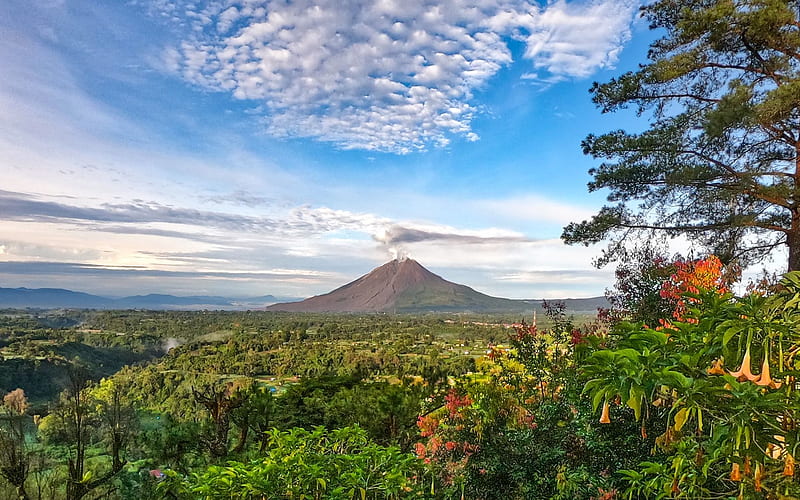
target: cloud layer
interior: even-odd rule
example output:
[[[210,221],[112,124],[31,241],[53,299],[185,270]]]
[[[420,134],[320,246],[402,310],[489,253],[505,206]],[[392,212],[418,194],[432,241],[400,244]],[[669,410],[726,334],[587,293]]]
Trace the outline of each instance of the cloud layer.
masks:
[[[263,0],[227,0],[197,8],[192,4],[156,2],[152,5],[163,17],[186,20],[176,16],[182,7],[192,20],[188,38],[166,52],[166,65],[187,80],[206,89],[227,92],[238,99],[256,102],[269,134],[279,137],[305,137],[331,143],[342,149],[363,149],[403,154],[447,145],[454,136],[473,142],[479,138],[470,126],[479,109],[472,94],[485,86],[503,67],[513,63],[509,41],[516,40],[525,43],[524,57],[537,73],[527,73],[525,78],[547,81],[590,75],[599,69],[613,66],[624,43],[630,38],[630,26],[637,3],[630,0],[599,0],[571,3],[560,0],[544,6],[522,0],[301,0],[292,2]]]
[[[0,211],[4,216],[0,224],[0,281],[28,286],[69,286],[76,279],[96,292],[106,288],[115,293],[114,287],[184,293],[219,290],[241,294],[240,287],[260,288],[269,283],[269,292],[297,296],[325,292],[361,274],[388,258],[407,254],[436,269],[451,269],[455,278],[487,292],[503,295],[493,287],[499,283],[520,291],[518,296],[530,296],[526,272],[544,269],[562,269],[565,251],[560,240],[535,240],[509,229],[453,227],[428,221],[397,220],[373,214],[304,205],[284,208],[262,207],[266,213],[256,215],[217,210],[218,204],[204,210],[172,206],[152,201],[136,200],[126,203],[101,203],[89,206],[83,200],[0,190]],[[571,261],[588,262],[587,249],[579,248],[566,251],[579,257]],[[479,276],[459,273],[459,268],[477,270]],[[250,195],[240,193],[235,197],[250,200]],[[536,280],[541,287],[552,281]],[[577,280],[576,288],[587,280]]]

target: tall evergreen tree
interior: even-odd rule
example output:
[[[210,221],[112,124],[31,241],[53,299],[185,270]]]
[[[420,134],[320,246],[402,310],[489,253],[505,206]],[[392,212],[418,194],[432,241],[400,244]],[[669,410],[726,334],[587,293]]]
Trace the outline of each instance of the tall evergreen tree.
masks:
[[[618,130],[600,136],[591,135],[583,141],[584,152],[604,162],[591,170],[590,191],[607,189],[609,203],[589,220],[567,225],[561,238],[569,244],[612,241],[602,260],[613,260],[627,237],[643,231],[664,231],[671,235],[685,234],[727,261],[736,260],[745,264],[759,260],[775,248],[788,245],[788,270],[800,270],[800,0],[659,0],[641,9],[651,28],[665,34],[651,45],[648,64],[591,89],[594,103],[605,113],[629,107],[652,118],[648,129],[638,134]]]

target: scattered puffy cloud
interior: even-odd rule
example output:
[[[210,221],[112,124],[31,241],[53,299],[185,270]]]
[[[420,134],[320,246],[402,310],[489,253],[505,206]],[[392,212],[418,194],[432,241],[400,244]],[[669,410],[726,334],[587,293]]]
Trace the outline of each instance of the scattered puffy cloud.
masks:
[[[181,44],[165,49],[163,65],[202,88],[229,93],[235,98],[260,102],[267,131],[276,137],[308,137],[344,148],[383,151],[403,154],[447,145],[456,136],[472,142],[480,138],[470,125],[480,110],[472,95],[485,86],[500,70],[513,62],[509,42],[512,38],[525,43],[524,57],[538,73],[545,79],[581,78],[615,64],[620,51],[630,36],[630,26],[637,3],[631,0],[558,1],[544,5],[524,0],[376,0],[304,0],[289,2],[266,0],[228,0],[205,4],[156,1],[149,6],[161,17],[192,25]]]
[[[631,38],[630,25],[639,2],[630,0],[598,1],[582,4],[559,0],[534,11],[521,25],[529,32],[524,38],[526,43],[525,58],[531,61],[536,70],[543,70],[555,79],[588,77],[598,69],[614,66],[624,45]],[[537,74],[525,74],[523,78],[538,78]]]

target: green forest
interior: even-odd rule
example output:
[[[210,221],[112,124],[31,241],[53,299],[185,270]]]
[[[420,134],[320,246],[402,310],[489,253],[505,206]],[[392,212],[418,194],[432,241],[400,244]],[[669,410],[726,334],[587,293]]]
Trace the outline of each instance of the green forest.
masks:
[[[442,498],[503,499],[514,498],[796,498],[800,493],[793,457],[800,442],[794,418],[800,405],[796,385],[800,313],[800,273],[789,273],[779,281],[751,282],[744,296],[730,292],[738,273],[715,257],[667,260],[646,247],[631,255],[639,260],[618,268],[616,285],[607,292],[612,307],[593,318],[570,316],[561,303],[545,303],[546,319],[458,315],[337,315],[254,312],[55,311],[7,310],[0,314],[3,405],[0,419],[2,498],[43,499],[116,498],[187,499],[196,498]]]

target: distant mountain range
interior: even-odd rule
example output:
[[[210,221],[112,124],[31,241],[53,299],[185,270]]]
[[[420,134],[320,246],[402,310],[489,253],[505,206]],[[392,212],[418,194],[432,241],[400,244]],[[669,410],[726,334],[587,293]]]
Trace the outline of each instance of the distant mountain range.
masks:
[[[159,294],[138,295],[114,299],[65,289],[49,288],[32,289],[24,288],[0,288],[0,308],[40,308],[45,309],[62,308],[110,309],[194,310],[207,309],[215,310],[220,309],[240,310],[249,309],[261,309],[271,304],[293,299],[268,295],[258,297],[235,299],[217,296],[178,296]]]
[[[63,289],[51,288],[30,289],[26,288],[0,288],[0,308],[29,308],[52,309],[56,308],[182,310],[249,310],[265,309],[275,311],[301,312],[408,313],[437,312],[472,312],[476,313],[505,312],[529,313],[542,310],[541,299],[518,300],[494,297],[479,292],[467,286],[448,281],[433,273],[412,259],[401,259],[388,262],[356,280],[328,293],[303,300],[269,295],[239,299],[217,296],[177,296],[161,294],[138,295],[120,298],[111,298]],[[599,307],[608,307],[608,301],[603,297],[576,299],[555,299],[563,302],[570,313],[595,313]]]
[[[541,309],[541,299],[517,300],[494,297],[478,292],[467,286],[450,282],[431,272],[413,259],[402,259],[388,262],[365,275],[329,293],[309,298],[298,302],[280,303],[269,306],[266,310],[297,312],[376,312],[399,313],[422,312],[528,312]],[[608,303],[604,296],[584,299],[562,299],[570,312],[596,312],[598,307],[608,307]]]

